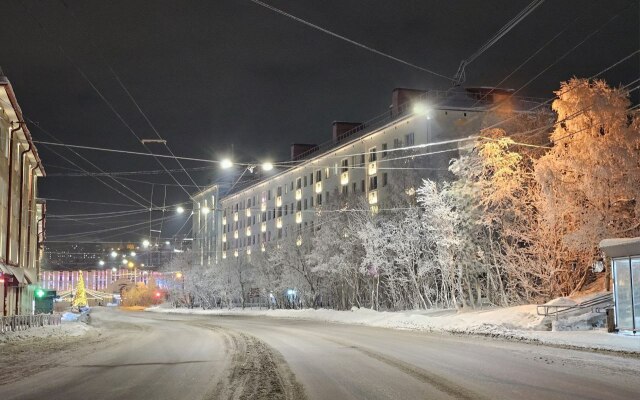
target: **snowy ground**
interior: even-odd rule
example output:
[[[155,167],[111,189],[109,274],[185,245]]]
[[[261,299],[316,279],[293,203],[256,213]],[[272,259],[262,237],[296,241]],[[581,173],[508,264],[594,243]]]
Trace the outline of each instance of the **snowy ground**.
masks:
[[[264,310],[252,309],[210,310],[158,307],[153,307],[146,310],[150,312],[210,315],[245,315],[284,318],[295,318],[378,327],[487,336],[552,345],[599,350],[605,350],[640,354],[640,336],[626,336],[607,333],[605,330],[581,331],[564,331],[558,332],[544,331],[543,325],[550,323],[536,313],[536,304],[522,306],[458,313],[453,310],[442,310],[395,312],[378,312],[367,309],[355,309],[351,311],[339,311],[323,309],[285,310]]]
[[[53,326],[36,327],[23,331],[0,334],[0,385],[4,385],[69,361],[72,359],[72,354],[77,354],[78,350],[88,345],[101,341],[97,329],[80,322],[62,322],[61,326]]]
[[[86,335],[92,328],[85,323],[77,322],[62,322],[62,325],[52,325],[40,327],[36,327],[22,331],[4,333],[0,335],[0,344],[4,343],[36,339],[56,339],[70,337],[78,337]]]

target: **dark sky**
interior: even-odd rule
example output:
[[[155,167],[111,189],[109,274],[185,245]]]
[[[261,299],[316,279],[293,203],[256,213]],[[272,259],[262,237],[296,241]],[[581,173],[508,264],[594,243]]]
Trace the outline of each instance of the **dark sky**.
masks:
[[[330,139],[330,123],[335,120],[364,121],[388,109],[392,88],[447,89],[450,84],[445,80],[376,55],[322,33],[245,0],[203,1],[146,1],[2,0],[0,65],[12,83],[25,115],[64,143],[146,151],[79,73],[78,68],[86,74],[141,138],[156,137],[109,71],[111,66],[177,155],[218,160],[234,146],[236,158],[249,162],[262,159],[286,160],[292,142],[319,143]],[[269,4],[352,39],[451,77],[462,59],[476,51],[492,35],[531,1],[505,0],[477,1],[399,1],[363,0],[287,1],[267,0]],[[467,68],[467,85],[494,86],[535,51],[569,25],[566,31],[502,86],[517,88],[553,63],[617,13],[617,17],[529,85],[521,94],[549,98],[562,81],[574,76],[589,77],[640,47],[639,1],[617,0],[601,1],[547,1]],[[50,177],[41,180],[40,197],[101,202],[132,203],[90,177],[61,177],[54,174],[73,172],[59,167],[72,167],[45,147],[38,146]],[[105,219],[79,223],[50,218],[47,225],[49,240],[69,239],[58,235],[70,232],[84,232],[139,222],[145,214],[123,219]],[[161,168],[152,158],[80,151],[105,171],[157,170]],[[49,215],[106,212],[136,208],[49,201]],[[640,76],[639,56],[602,75],[612,85],[628,83]],[[126,176],[148,182],[174,184],[167,174]],[[167,186],[167,204],[189,199],[177,186]],[[122,181],[148,200],[151,184]],[[166,223],[162,237],[169,237],[184,221],[185,215]],[[216,177],[214,169],[193,173],[201,186]],[[81,236],[82,241],[109,237],[124,231],[109,231],[101,234]],[[36,140],[52,140],[33,124],[30,129]],[[154,186],[154,204],[162,204],[164,188]],[[94,169],[64,149],[55,149],[88,169]],[[212,166],[204,163],[184,162],[185,168]],[[191,183],[183,173],[175,176],[184,184]],[[166,153],[162,146],[151,145],[154,152]],[[174,162],[164,160],[168,168],[179,168]],[[144,235],[146,226],[136,233]]]

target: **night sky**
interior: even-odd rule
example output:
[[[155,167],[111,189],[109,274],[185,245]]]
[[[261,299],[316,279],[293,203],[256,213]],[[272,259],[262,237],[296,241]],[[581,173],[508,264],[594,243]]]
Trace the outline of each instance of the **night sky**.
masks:
[[[364,121],[387,110],[392,88],[448,89],[451,82],[371,53],[244,0],[206,1],[142,1],[2,0],[0,7],[0,66],[11,81],[24,114],[40,126],[29,125],[35,140],[52,141],[45,130],[64,143],[142,151],[146,151],[82,76],[83,71],[140,138],[157,137],[114,78],[112,67],[176,155],[217,160],[229,154],[233,143],[235,160],[250,162],[267,159],[279,161],[288,159],[290,143],[320,143],[330,139],[332,120]],[[596,1],[547,1],[467,68],[467,86],[493,86],[559,32],[569,28],[501,86],[517,88],[557,61],[519,94],[549,98],[562,80],[593,75],[640,47],[639,2],[624,0]],[[483,43],[531,1],[356,1],[352,0],[298,1],[266,0],[271,5],[364,44],[448,76],[454,76],[460,61],[477,50]],[[75,168],[42,145],[37,146],[50,177],[41,180],[39,196],[52,199],[135,204],[131,207],[48,201],[50,216],[70,214],[133,210],[141,207],[89,177],[63,177]],[[144,221],[148,213],[124,218],[77,222],[52,218],[47,221],[48,240],[139,239],[148,233],[148,226],[136,227],[137,232],[115,231],[71,237],[57,236],[71,232],[86,232]],[[105,171],[161,170],[153,158],[82,150],[82,154]],[[151,183],[168,184],[166,204],[188,201],[188,197],[167,174],[126,175],[145,182],[121,181],[146,199],[150,199]],[[640,56],[632,59],[602,75],[612,85],[627,84],[640,76]],[[218,178],[213,164],[184,162],[185,168],[210,167],[192,174],[199,186]],[[169,237],[185,222],[186,214],[164,224],[162,237]],[[96,170],[63,148],[52,148],[90,171]],[[154,206],[163,204],[164,187],[154,185]],[[564,58],[559,58],[604,24],[600,30]],[[163,145],[151,144],[153,152],[167,154]],[[182,184],[192,184],[185,174],[174,174]],[[174,161],[164,159],[167,169],[180,168]]]

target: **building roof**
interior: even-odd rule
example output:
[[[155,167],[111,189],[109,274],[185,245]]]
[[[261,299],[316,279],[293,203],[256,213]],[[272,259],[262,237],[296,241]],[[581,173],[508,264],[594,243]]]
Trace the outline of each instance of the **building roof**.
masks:
[[[602,240],[599,245],[600,249],[605,252],[608,256],[612,258],[630,256],[640,256],[640,236],[635,238],[615,238]]]
[[[265,180],[269,180],[309,163],[315,159],[328,153],[349,145],[366,136],[413,115],[412,103],[418,101],[427,103],[431,109],[486,112],[496,110],[506,105],[512,110],[522,112],[528,112],[544,104],[545,99],[516,96],[512,96],[513,90],[509,89],[490,87],[454,87],[446,91],[412,89],[408,88],[396,88],[395,91],[402,91],[411,92],[416,98],[398,105],[397,110],[394,114],[391,106],[389,111],[359,125],[343,134],[340,139],[333,139],[318,145],[296,158],[300,163],[292,166],[274,175],[265,176],[257,182],[251,180],[236,183],[232,190],[222,195],[222,199],[229,197],[262,184]]]

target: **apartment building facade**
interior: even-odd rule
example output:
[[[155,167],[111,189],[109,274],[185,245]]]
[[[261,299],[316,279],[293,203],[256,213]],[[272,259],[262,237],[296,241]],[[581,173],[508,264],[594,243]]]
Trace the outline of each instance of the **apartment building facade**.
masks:
[[[44,228],[45,204],[37,199],[37,180],[44,175],[44,170],[10,83],[4,76],[0,76],[0,315],[33,314],[33,295],[38,283],[38,276],[44,237]]]
[[[240,256],[266,250],[270,244],[286,238],[300,242],[308,232],[313,232],[317,211],[336,199],[355,195],[363,197],[373,213],[379,211],[398,187],[390,185],[390,178],[398,179],[398,162],[424,157],[422,164],[433,168],[424,168],[423,178],[439,179],[437,171],[446,171],[449,160],[457,156],[459,146],[493,120],[504,118],[504,114],[489,111],[521,111],[533,109],[537,103],[534,99],[512,98],[507,90],[478,88],[453,90],[446,92],[429,92],[403,88],[393,90],[391,107],[383,115],[367,123],[333,122],[331,140],[322,145],[298,144],[291,145],[291,158],[295,166],[273,175],[263,177],[259,182],[219,197],[221,190],[216,185],[194,196],[194,263],[204,265],[212,265],[223,259]]]

